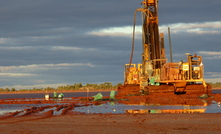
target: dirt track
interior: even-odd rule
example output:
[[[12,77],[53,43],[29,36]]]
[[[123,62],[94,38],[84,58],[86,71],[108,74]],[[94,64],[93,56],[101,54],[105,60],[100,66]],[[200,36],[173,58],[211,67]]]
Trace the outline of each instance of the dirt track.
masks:
[[[100,114],[98,115],[74,115],[52,116],[34,116],[18,117],[12,118],[5,120],[0,120],[0,133],[11,134],[15,133],[18,134],[34,134],[38,133],[55,134],[65,133],[68,134],[80,134],[78,133],[87,134],[94,134],[98,133],[107,134],[114,134],[112,133],[121,134],[126,134],[124,133],[133,134],[145,134],[149,133],[151,134],[155,133],[172,134],[209,134],[211,133],[216,134],[220,134],[221,130],[221,114],[152,114],[140,115],[134,114],[110,115],[104,115]]]

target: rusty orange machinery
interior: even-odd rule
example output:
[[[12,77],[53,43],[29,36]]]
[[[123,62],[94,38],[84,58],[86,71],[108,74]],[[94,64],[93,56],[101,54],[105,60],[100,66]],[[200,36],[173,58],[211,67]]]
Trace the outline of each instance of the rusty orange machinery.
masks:
[[[133,64],[132,62],[134,47],[135,26],[136,21],[135,21],[133,31],[134,29],[133,35],[132,50],[129,64],[125,64],[124,81],[124,86],[118,88],[119,93],[125,94],[130,94],[131,90],[134,94],[149,92],[147,93],[156,92],[162,92],[185,93],[206,93],[210,92],[210,88],[203,79],[204,75],[204,69],[202,60],[202,56],[199,56],[195,54],[193,55],[186,53],[187,60],[185,61],[181,60],[180,62],[167,62],[164,45],[164,34],[162,33],[159,34],[158,19],[158,0],[144,0],[142,3],[142,7],[136,10],[134,14],[134,20],[136,20],[136,13],[141,11],[142,17],[142,50],[143,50],[141,58],[142,64]]]

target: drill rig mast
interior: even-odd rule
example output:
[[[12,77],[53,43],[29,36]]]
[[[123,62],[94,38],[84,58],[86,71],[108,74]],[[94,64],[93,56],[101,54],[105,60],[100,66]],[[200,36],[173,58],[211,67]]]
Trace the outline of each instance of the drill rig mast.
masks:
[[[158,18],[158,13],[157,0],[146,0],[142,2],[143,6],[143,8],[137,9],[137,11],[141,11],[143,20],[142,29],[142,44],[143,48],[142,59],[142,69],[140,82],[141,86],[142,89],[143,87],[148,85],[148,79],[159,76],[160,74],[160,70],[165,62],[166,61],[165,56],[164,48],[163,33],[159,34],[161,35],[161,41],[159,37]]]
[[[124,74],[125,78],[124,82],[124,86],[118,88],[119,94],[125,95],[132,94],[142,93],[146,92],[151,93],[159,92],[186,93],[194,93],[192,92],[201,93],[208,93],[209,89],[206,84],[203,78],[203,71],[202,57],[195,54],[193,56],[188,53],[186,62],[181,61],[181,62],[167,62],[164,45],[164,34],[162,33],[159,34],[158,17],[158,0],[145,0],[141,3],[142,7],[137,9],[135,12],[135,17],[136,19],[136,14],[139,10],[141,12],[142,20],[142,48],[143,50],[141,58],[142,64],[132,64],[133,51],[134,47],[135,23],[134,24],[134,31],[133,36],[132,51],[129,64],[125,64],[125,70]]]

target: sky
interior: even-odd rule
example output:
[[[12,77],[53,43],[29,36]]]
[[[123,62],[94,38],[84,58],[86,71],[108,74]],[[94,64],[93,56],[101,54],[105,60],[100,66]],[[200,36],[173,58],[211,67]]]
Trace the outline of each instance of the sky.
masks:
[[[129,62],[132,40],[132,29],[134,17],[134,11],[141,6],[142,0],[85,0],[81,1],[73,0],[0,0],[0,88],[30,89],[34,88],[56,87],[64,85],[71,85],[75,83],[83,83],[81,84],[91,83],[98,84],[106,82],[112,82],[112,84],[123,83],[124,77],[123,75],[124,69],[123,65]],[[170,27],[173,50],[173,61],[178,62],[186,59],[185,53],[197,54],[203,56],[203,62],[205,70],[204,77],[207,82],[221,82],[221,19],[220,15],[221,9],[221,0],[159,0],[159,24],[160,32],[165,34],[165,44],[167,56],[169,60],[169,50],[167,29]],[[140,22],[141,18],[139,12],[137,16],[137,21],[134,58],[135,63],[141,63],[141,49]]]

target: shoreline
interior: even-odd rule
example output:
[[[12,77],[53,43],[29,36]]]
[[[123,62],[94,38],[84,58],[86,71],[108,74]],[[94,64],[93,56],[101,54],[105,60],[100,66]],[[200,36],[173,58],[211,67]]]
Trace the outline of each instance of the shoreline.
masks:
[[[4,92],[0,92],[0,94],[28,94],[43,93],[52,93],[56,92],[61,93],[68,93],[83,92],[87,92],[87,90],[77,90],[73,91],[61,90],[55,91],[57,90],[53,91],[14,91]],[[89,92],[103,92],[118,91],[115,89],[111,89],[113,90],[109,89],[111,90],[89,90]],[[221,90],[221,88],[212,88],[212,90]]]
[[[62,91],[46,91],[48,92],[44,91],[16,91],[4,92],[0,92],[0,94],[28,94],[43,93],[55,93],[53,92],[62,93],[68,93],[83,92],[87,92],[87,90],[83,90],[82,92],[82,90],[70,91],[60,90]],[[116,91],[118,90],[89,90],[89,92],[105,92]]]

